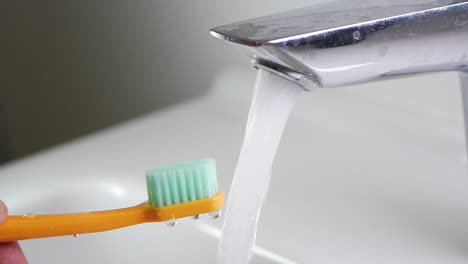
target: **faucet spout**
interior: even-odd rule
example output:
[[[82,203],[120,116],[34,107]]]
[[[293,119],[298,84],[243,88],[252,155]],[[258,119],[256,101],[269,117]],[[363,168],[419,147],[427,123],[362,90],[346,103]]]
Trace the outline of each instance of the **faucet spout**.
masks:
[[[211,29],[212,35],[223,40],[229,45],[240,50],[251,58],[254,65],[274,72],[300,85],[308,91],[316,87],[333,87],[385,79],[394,76],[436,71],[455,71],[468,72],[468,0],[363,0],[334,2],[253,19]]]

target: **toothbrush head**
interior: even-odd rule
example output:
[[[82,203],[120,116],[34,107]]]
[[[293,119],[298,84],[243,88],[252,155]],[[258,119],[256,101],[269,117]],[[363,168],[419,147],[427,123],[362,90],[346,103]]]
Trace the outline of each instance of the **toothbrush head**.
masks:
[[[148,196],[148,204],[153,207],[157,208],[160,213],[166,212],[172,216],[168,217],[176,219],[187,216],[196,216],[203,213],[208,213],[218,211],[224,203],[222,192],[219,192],[216,171],[216,161],[213,159],[203,159],[184,162],[151,170],[146,173]]]

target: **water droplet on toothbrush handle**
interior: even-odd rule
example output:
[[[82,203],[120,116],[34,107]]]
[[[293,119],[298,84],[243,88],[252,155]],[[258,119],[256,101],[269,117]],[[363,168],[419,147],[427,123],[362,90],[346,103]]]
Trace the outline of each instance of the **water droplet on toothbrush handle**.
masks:
[[[221,215],[221,210],[217,210],[219,211],[215,211],[207,214],[213,219],[216,219],[220,217]]]
[[[177,219],[174,219],[166,221],[166,225],[169,227],[175,227],[177,223]]]

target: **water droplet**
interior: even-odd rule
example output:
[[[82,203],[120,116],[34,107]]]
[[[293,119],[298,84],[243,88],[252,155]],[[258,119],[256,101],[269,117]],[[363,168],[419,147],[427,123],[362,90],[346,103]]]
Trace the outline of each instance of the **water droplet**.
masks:
[[[174,219],[166,221],[166,225],[169,227],[175,227],[177,223],[177,219]]]
[[[362,36],[361,32],[359,31],[354,31],[352,35],[353,35],[353,39],[357,40],[361,40]]]
[[[33,218],[36,216],[32,214],[25,214],[20,217],[25,218]]]
[[[221,215],[221,211],[219,210],[217,211],[215,211],[207,214],[213,219],[216,219],[220,217]]]
[[[78,234],[73,234],[73,237],[78,237],[80,235]]]
[[[194,215],[192,218],[192,219],[197,220],[200,218],[200,214],[196,214],[198,215]]]

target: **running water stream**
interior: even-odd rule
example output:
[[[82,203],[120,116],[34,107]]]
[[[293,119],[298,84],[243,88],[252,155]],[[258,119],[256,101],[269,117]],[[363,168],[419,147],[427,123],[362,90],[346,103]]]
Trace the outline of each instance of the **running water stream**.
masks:
[[[255,240],[258,220],[263,202],[268,192],[270,182],[272,166],[286,123],[298,97],[302,90],[299,86],[275,74],[263,70],[259,70],[247,123],[244,140],[227,202],[221,239],[218,254],[218,264],[239,264],[248,263],[251,256]]]

